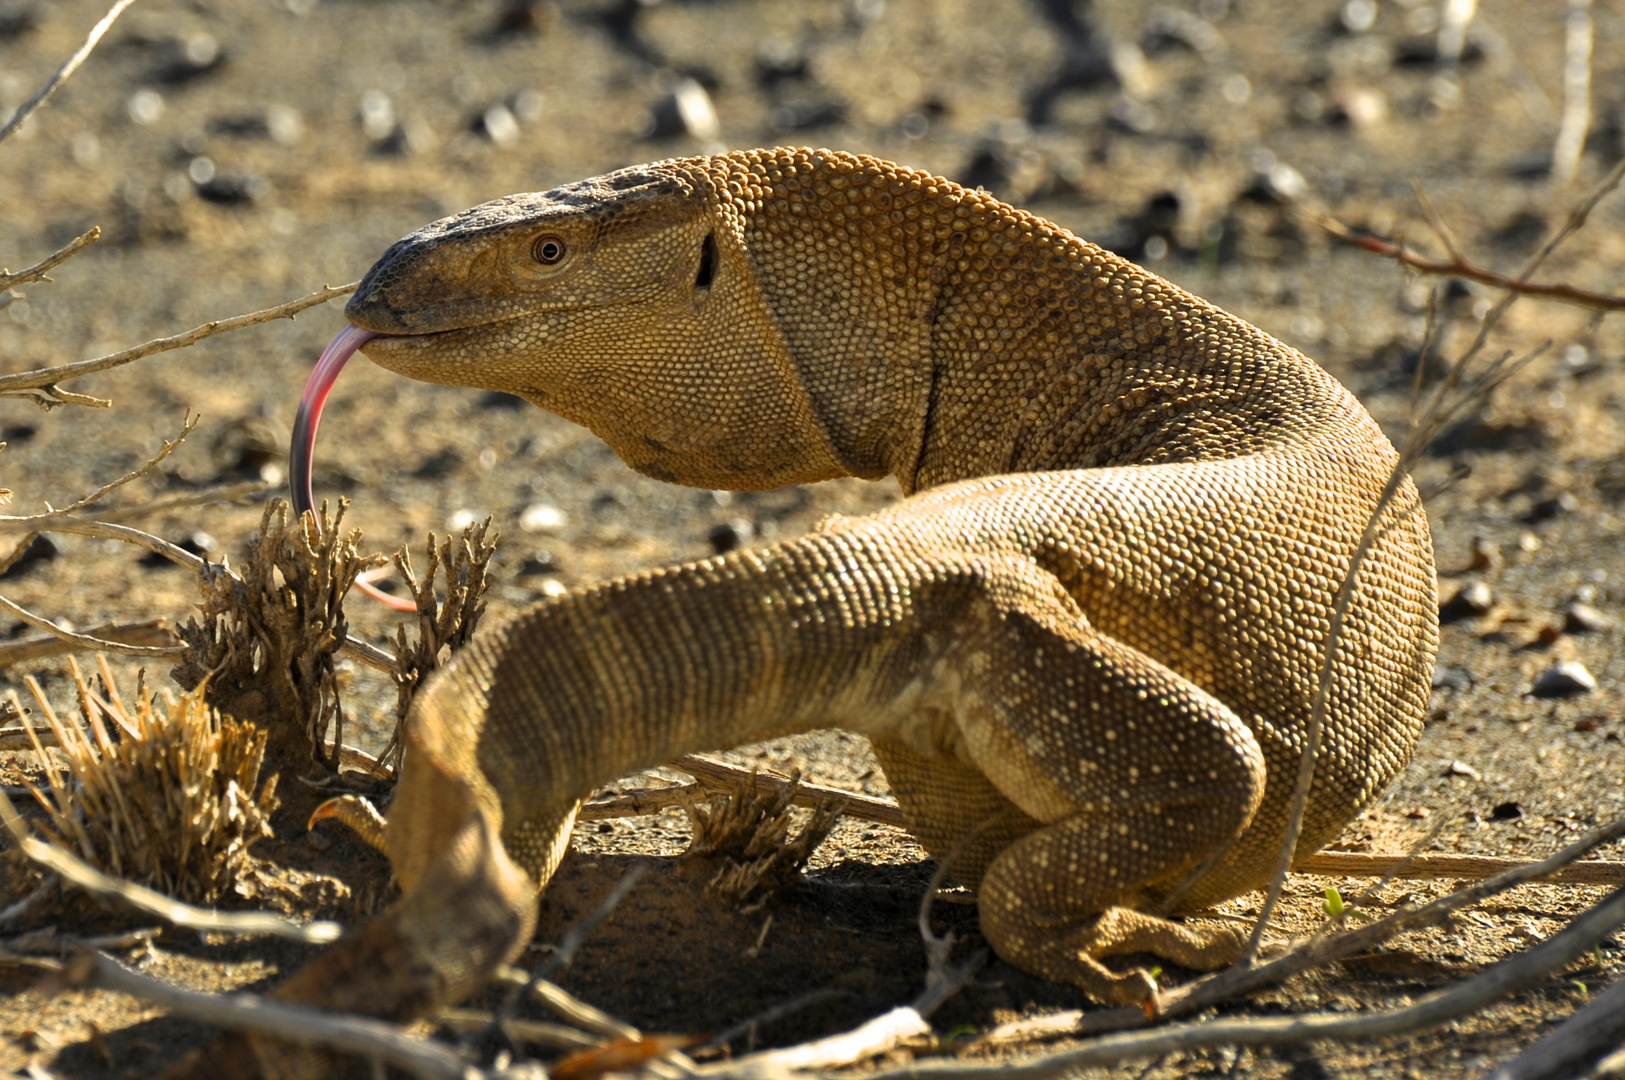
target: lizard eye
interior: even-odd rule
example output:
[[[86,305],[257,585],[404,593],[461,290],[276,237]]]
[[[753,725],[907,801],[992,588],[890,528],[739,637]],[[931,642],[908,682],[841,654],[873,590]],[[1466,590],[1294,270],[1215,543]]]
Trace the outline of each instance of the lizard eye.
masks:
[[[544,235],[536,240],[532,246],[532,254],[537,262],[546,265],[556,264],[563,258],[566,252],[565,244],[560,238],[550,235]]]

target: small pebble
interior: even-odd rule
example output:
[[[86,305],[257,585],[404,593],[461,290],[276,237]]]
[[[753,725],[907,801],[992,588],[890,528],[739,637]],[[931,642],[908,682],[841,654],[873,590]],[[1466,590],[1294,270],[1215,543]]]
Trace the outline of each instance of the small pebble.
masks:
[[[539,590],[544,597],[553,598],[565,595],[568,591],[567,587],[561,582],[554,578],[548,578],[541,583]]]
[[[1582,695],[1594,691],[1597,687],[1597,681],[1579,661],[1560,661],[1551,665],[1537,677],[1530,691],[1533,696],[1541,698],[1561,698]]]
[[[1501,564],[1502,560],[1498,546],[1491,540],[1483,534],[1475,534],[1472,544],[1472,555],[1468,567],[1469,571],[1479,571],[1496,568]]]
[[[1467,667],[1436,665],[1432,683],[1434,689],[1466,690],[1472,688],[1476,683],[1476,676]]]
[[[1573,726],[1573,730],[1577,732],[1590,732],[1596,730],[1599,724],[1606,718],[1594,715],[1589,715],[1576,720]]]
[[[1564,609],[1564,631],[1571,634],[1598,633],[1613,629],[1615,621],[1595,608],[1583,603],[1574,603]]]
[[[1446,775],[1460,776],[1475,780],[1483,778],[1477,769],[1459,760],[1453,760],[1446,770]]]
[[[1531,522],[1542,522],[1573,512],[1580,506],[1576,496],[1569,492],[1563,492],[1535,503],[1525,515],[1524,520]]]
[[[708,531],[707,538],[714,551],[719,555],[735,550],[750,540],[753,534],[753,529],[749,520],[742,519],[732,519],[726,523],[715,526]]]
[[[1489,587],[1481,581],[1469,581],[1461,586],[1451,599],[1444,603],[1440,609],[1440,622],[1450,622],[1483,615],[1493,607],[1494,597]]]
[[[532,576],[556,572],[560,569],[559,565],[553,553],[542,548],[526,558],[520,567],[518,572],[520,576]]]
[[[554,506],[544,503],[535,503],[527,506],[521,511],[519,523],[521,530],[528,533],[556,533],[568,525],[568,517],[565,512]]]
[[[1422,820],[1431,817],[1431,810],[1426,807],[1417,807],[1410,810],[1405,814],[1407,818]]]

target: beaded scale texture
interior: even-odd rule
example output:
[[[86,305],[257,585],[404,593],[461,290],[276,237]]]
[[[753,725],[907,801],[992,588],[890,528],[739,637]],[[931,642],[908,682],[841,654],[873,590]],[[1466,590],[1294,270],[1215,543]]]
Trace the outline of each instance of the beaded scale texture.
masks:
[[[564,852],[577,801],[601,783],[688,753],[831,725],[868,735],[915,836],[978,894],[982,931],[1005,961],[1112,1002],[1143,1001],[1153,988],[1143,971],[1111,972],[1099,957],[1140,950],[1203,969],[1231,960],[1240,941],[1233,927],[1162,919],[1159,904],[1187,913],[1268,882],[1281,841],[1336,594],[1397,455],[1359,402],[1312,361],[1239,319],[1044,220],[937,177],[871,158],[823,150],[769,149],[653,163],[543,193],[510,196],[427,226],[389,249],[348,306],[352,323],[383,335],[362,347],[374,362],[417,379],[511,392],[592,429],[635,469],[670,482],[741,491],[848,475],[896,478],[910,498],[865,518],[831,518],[806,537],[595,585],[547,602],[472,644],[419,696],[386,837],[406,898],[354,938],[319,958],[280,992],[291,999],[403,1017],[467,993],[527,941],[536,899]],[[1323,846],[1404,767],[1423,723],[1437,641],[1435,578],[1426,517],[1406,480],[1360,573],[1331,682],[1329,711],[1298,853]]]

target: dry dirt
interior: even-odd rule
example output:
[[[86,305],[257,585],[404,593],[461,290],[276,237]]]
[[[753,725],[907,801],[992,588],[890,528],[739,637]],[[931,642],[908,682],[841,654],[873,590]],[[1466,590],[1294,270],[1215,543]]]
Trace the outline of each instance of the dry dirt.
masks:
[[[675,120],[673,81],[693,77],[710,91],[725,146],[802,142],[877,154],[983,186],[1150,266],[1317,357],[1399,434],[1416,365],[1431,371],[1466,345],[1495,294],[1457,281],[1440,294],[1440,349],[1421,361],[1427,284],[1296,219],[1280,198],[1441,252],[1418,212],[1417,179],[1462,247],[1490,267],[1513,271],[1620,154],[1625,133],[1625,6],[1594,4],[1593,122],[1576,183],[1557,191],[1548,173],[1564,85],[1562,4],[1485,0],[1461,66],[1441,71],[1432,52],[1440,5],[1421,0],[1206,0],[1161,6],[1057,0],[546,0],[525,4],[415,0],[141,0],[55,101],[0,149],[0,261],[16,269],[97,224],[104,239],[0,313],[0,374],[82,358],[356,278],[390,241],[427,220],[489,198],[702,148]],[[1342,837],[1348,850],[1405,851],[1443,819],[1429,850],[1536,857],[1625,810],[1625,662],[1617,629],[1563,633],[1565,605],[1583,601],[1611,622],[1625,613],[1625,331],[1576,308],[1526,300],[1512,308],[1489,352],[1551,347],[1481,410],[1447,432],[1418,471],[1425,488],[1472,469],[1428,501],[1446,600],[1474,580],[1492,589],[1492,609],[1445,626],[1440,664],[1448,676],[1411,767]],[[349,519],[379,551],[488,513],[501,533],[490,617],[499,618],[558,588],[802,531],[824,513],[860,513],[898,498],[895,485],[849,481],[747,496],[673,488],[633,474],[584,431],[503,397],[414,384],[357,362],[338,384],[318,450],[317,492],[353,499]],[[556,941],[641,856],[658,865],[591,940],[563,981],[586,999],[649,1030],[712,1033],[814,987],[845,994],[756,1031],[764,1046],[830,1033],[912,998],[925,970],[913,919],[931,864],[898,832],[846,822],[816,855],[804,886],[767,912],[742,914],[700,899],[695,870],[674,863],[687,827],[679,813],[578,828],[578,849],[548,893],[537,942]],[[178,456],[112,500],[124,507],[248,476],[280,482],[293,405],[314,357],[343,322],[333,306],[82,380],[73,389],[114,399],[109,411],[0,402],[0,478],[25,512],[68,500],[139,462],[194,409],[204,420]],[[1118,1066],[1113,1076],[1473,1076],[1537,1039],[1625,967],[1617,937],[1585,963],[1466,1022],[1369,1044],[1193,1054]],[[1239,1015],[1399,1006],[1555,931],[1601,890],[1548,886],[1517,889],[1473,916],[1399,943],[1394,956],[1302,977],[1234,1008]],[[35,992],[31,970],[0,963],[0,1070],[42,1066],[68,1077],[140,1076],[212,1034],[110,994]],[[114,543],[67,537],[0,583],[6,597],[76,626],[187,613],[196,598],[189,576]],[[0,116],[29,96],[104,11],[102,0],[0,0]],[[173,930],[122,956],[150,974],[199,988],[266,987],[302,957],[298,947],[211,941]],[[287,819],[262,856],[349,881],[310,889],[302,906],[353,922],[386,895],[383,863],[336,828],[312,843]],[[945,1033],[1084,1002],[995,961],[935,1019]],[[834,733],[751,748],[738,755],[876,795],[887,788],[861,740]],[[1549,279],[1616,290],[1625,261],[1625,197],[1615,195],[1542,272]],[[147,516],[144,527],[239,562],[260,510],[252,504]],[[350,719],[373,748],[386,736],[395,694],[369,671],[348,673]],[[22,927],[80,936],[143,923],[70,897]],[[1583,662],[1598,688],[1567,699],[1530,696],[1534,678],[1558,659]],[[33,674],[65,704],[66,663],[53,659],[0,672],[0,692]],[[1286,923],[1310,926],[1326,881],[1297,878]],[[382,643],[396,617],[359,598],[348,607],[357,632]],[[938,904],[937,923],[977,945],[973,907]],[[1447,882],[1389,887],[1385,902],[1442,893]],[[529,533],[520,518],[539,503],[559,512]],[[28,887],[8,866],[0,904]],[[1121,78],[1090,77],[1113,48]],[[0,614],[0,641],[32,633]],[[0,754],[9,784],[26,762]]]

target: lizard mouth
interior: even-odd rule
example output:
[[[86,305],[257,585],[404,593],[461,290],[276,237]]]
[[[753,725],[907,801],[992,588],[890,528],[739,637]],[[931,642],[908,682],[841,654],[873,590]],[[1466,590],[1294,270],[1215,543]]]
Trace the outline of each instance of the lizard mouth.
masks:
[[[322,412],[333,385],[346,363],[362,345],[383,335],[348,324],[326,347],[312,372],[301,396],[290,440],[289,482],[291,499],[296,515],[301,516],[314,508],[312,481],[314,446]],[[395,609],[405,611],[416,611],[414,602],[382,592],[363,577],[356,584],[365,593]]]

